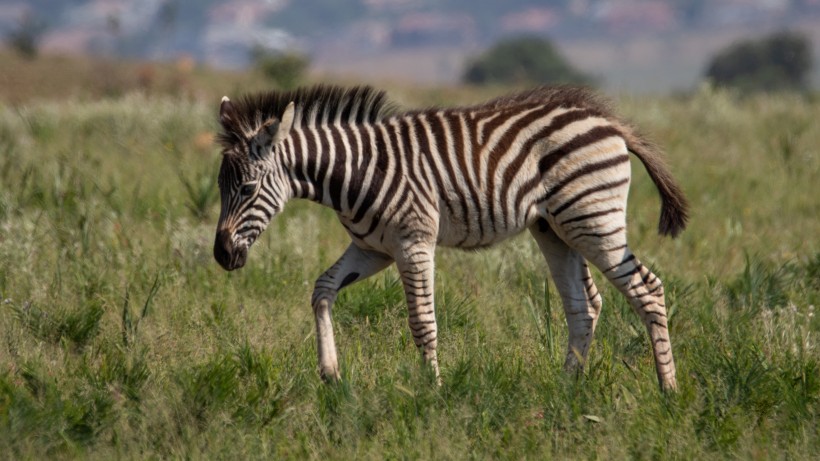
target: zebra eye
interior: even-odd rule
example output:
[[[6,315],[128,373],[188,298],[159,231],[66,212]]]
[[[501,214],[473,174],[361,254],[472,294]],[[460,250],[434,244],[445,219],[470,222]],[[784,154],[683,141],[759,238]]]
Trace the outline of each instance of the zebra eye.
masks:
[[[240,189],[240,194],[243,196],[249,196],[253,194],[256,188],[255,184],[251,183],[247,184],[244,184]]]

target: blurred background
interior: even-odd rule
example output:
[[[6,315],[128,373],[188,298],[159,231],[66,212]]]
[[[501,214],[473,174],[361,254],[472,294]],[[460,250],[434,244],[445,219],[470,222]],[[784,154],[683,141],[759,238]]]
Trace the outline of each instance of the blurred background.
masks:
[[[820,0],[539,0],[492,1],[488,0],[200,0],[1,0],[0,5],[0,33],[5,49],[0,56],[0,86],[8,89],[0,97],[11,102],[33,96],[122,93],[133,87],[182,93],[208,87],[196,73],[207,67],[236,77],[235,86],[246,88],[254,84],[235,75],[249,70],[269,81],[262,85],[294,86],[306,78],[435,86],[465,83],[509,85],[569,81],[593,84],[609,92],[654,94],[691,91],[706,79],[747,89],[817,88],[820,76],[814,65],[820,39]],[[56,59],[63,84],[55,83],[47,63]]]
[[[819,0],[0,0],[0,459],[766,459],[817,460],[820,447],[820,231],[820,155]],[[244,270],[225,273],[213,259],[214,229],[219,214],[217,116],[221,96],[315,83],[374,84],[401,107],[470,105],[514,89],[543,83],[578,82],[606,92],[621,115],[658,143],[692,206],[688,230],[674,241],[657,236],[658,193],[642,165],[633,165],[628,235],[642,261],[663,278],[681,393],[659,398],[645,327],[622,296],[594,272],[605,303],[585,375],[562,372],[567,337],[561,301],[534,240],[525,235],[476,254],[442,249],[436,259],[436,289],[443,387],[420,362],[407,321],[403,287],[394,268],[342,292],[333,308],[343,383],[324,387],[316,370],[314,317],[309,302],[315,278],[330,266],[351,240],[332,210],[294,200],[260,238]]]

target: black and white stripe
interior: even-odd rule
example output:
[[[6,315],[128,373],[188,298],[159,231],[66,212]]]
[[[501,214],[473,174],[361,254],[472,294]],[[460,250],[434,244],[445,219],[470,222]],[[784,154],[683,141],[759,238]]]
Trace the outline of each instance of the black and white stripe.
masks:
[[[617,118],[590,91],[574,88],[539,88],[472,107],[399,112],[389,106],[383,93],[364,86],[348,89],[321,86],[284,93],[268,93],[233,102],[224,99],[220,112],[224,156],[219,181],[222,197],[222,209],[215,247],[215,258],[229,270],[243,265],[248,248],[290,198],[307,198],[334,209],[353,240],[347,251],[316,283],[312,304],[316,313],[320,366],[324,377],[339,376],[329,310],[340,288],[396,263],[405,286],[411,331],[425,358],[437,369],[433,279],[434,252],[437,245],[470,249],[490,246],[529,228],[546,259],[565,307],[570,334],[566,367],[583,366],[602,302],[588,271],[587,260],[600,269],[629,300],[645,323],[651,337],[661,386],[670,389],[676,386],[661,282],[632,253],[626,243],[626,199],[631,175],[628,152],[632,152],[642,161],[662,196],[660,233],[675,235],[685,227],[687,203],[654,149]]]

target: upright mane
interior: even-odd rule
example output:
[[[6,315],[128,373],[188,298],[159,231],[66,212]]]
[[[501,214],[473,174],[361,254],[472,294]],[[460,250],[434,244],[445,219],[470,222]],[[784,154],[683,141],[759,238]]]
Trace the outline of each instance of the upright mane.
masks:
[[[332,123],[355,123],[374,122],[393,112],[395,107],[388,101],[385,92],[368,86],[356,86],[348,88],[331,85],[315,85],[288,91],[272,91],[245,95],[232,102],[235,109],[236,117],[228,122],[219,136],[220,143],[225,147],[229,147],[238,141],[255,133],[264,122],[273,117],[280,118],[289,103],[294,101],[295,107],[294,128]]]
[[[477,106],[478,109],[484,108],[494,110],[513,106],[534,104],[557,107],[582,107],[605,116],[612,116],[610,108],[610,102],[590,89],[582,86],[560,85],[550,86],[544,85],[532,89],[510,94],[493,99]]]

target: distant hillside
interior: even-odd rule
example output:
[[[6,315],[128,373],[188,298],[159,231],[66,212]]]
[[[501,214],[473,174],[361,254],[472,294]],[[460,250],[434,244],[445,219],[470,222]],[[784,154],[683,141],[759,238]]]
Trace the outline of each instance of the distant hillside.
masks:
[[[272,84],[255,72],[216,70],[200,65],[187,58],[162,63],[146,61],[44,54],[35,59],[25,59],[8,50],[0,49],[0,103],[17,105],[39,100],[50,101],[72,99],[87,100],[110,96],[116,96],[135,91],[151,94],[171,95],[180,98],[213,101],[216,107],[220,98],[227,92],[234,94],[272,88]]]
[[[709,2],[702,0],[439,0],[435,2],[420,0],[207,0],[192,2],[173,0],[4,0],[0,8],[0,36],[7,37],[27,21],[45,27],[39,44],[44,51],[54,53],[81,53],[156,60],[173,60],[183,55],[219,68],[243,68],[250,62],[250,52],[256,45],[275,50],[298,50],[311,56],[320,71],[362,77],[399,79],[412,82],[455,82],[465,59],[505,36],[527,34],[546,36],[556,41],[578,65],[598,74],[616,74],[614,86],[644,88],[643,83],[632,84],[638,76],[620,64],[630,60],[630,67],[641,69],[640,78],[657,71],[660,79],[651,79],[657,88],[667,89],[693,83],[707,59],[706,52],[739,37],[785,28],[802,27],[815,35],[820,23],[820,1],[734,0],[730,2]],[[687,43],[699,41],[702,37],[714,37],[700,50],[689,50]],[[635,54],[648,46],[652,61]],[[600,65],[616,57],[613,67]],[[419,62],[404,62],[419,57]]]

